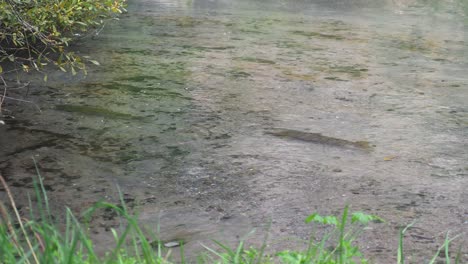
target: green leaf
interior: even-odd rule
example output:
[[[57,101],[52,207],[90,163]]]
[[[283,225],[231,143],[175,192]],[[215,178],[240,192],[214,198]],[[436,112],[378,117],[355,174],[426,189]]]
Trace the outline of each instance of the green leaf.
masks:
[[[360,223],[366,225],[371,221],[385,222],[383,220],[383,219],[377,216],[372,215],[363,213],[364,212],[355,212],[352,214],[351,221],[353,223]]]
[[[338,225],[338,221],[336,217],[334,216],[326,216],[324,217],[316,213],[310,215],[305,219],[305,223],[315,222],[318,223],[328,225],[332,225],[336,226]]]
[[[305,219],[305,223],[315,222],[322,223],[323,223],[323,217],[318,214],[319,213],[315,213],[310,215]]]
[[[333,225],[336,226],[338,225],[338,221],[336,217],[334,216],[327,216],[323,218],[323,224]]]
[[[278,253],[277,252],[277,256],[281,258],[283,263],[292,264],[300,264],[305,263],[306,258],[307,257],[297,252],[283,251]]]

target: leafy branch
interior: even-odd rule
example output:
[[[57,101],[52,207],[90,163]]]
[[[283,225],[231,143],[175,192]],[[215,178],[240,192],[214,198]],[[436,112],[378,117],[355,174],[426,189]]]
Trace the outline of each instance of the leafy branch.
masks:
[[[99,33],[106,21],[125,11],[125,0],[0,0],[0,88],[0,113],[2,104],[7,97],[7,83],[3,77],[5,74],[20,71],[28,72],[32,70],[40,72],[46,65],[53,65],[65,72],[69,71],[74,75],[79,71],[86,73],[85,62],[99,64],[95,61],[81,57],[67,49],[71,41],[94,30]],[[48,76],[44,74],[44,81]]]

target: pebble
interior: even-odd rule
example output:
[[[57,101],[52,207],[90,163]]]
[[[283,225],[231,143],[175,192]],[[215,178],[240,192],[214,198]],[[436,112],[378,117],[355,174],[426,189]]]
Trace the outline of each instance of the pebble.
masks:
[[[170,242],[164,243],[164,246],[168,248],[176,247],[180,246],[180,243],[176,241],[174,241]]]

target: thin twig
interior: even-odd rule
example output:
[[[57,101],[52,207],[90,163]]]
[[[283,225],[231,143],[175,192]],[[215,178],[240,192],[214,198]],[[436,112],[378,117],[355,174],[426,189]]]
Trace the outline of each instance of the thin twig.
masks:
[[[15,87],[8,87],[8,90],[15,90],[22,89],[28,87],[29,87],[30,83],[31,82],[27,82],[23,84],[23,85]]]
[[[36,238],[36,240],[37,240],[42,251],[43,253],[45,250],[45,246],[43,241],[41,237],[38,233],[33,230],[32,226],[28,226],[30,227],[30,231],[33,233]],[[29,223],[29,219],[23,217],[22,220],[27,223],[28,221]]]
[[[36,255],[33,247],[29,239],[25,229],[18,211],[16,207],[16,205],[10,190],[3,177],[0,174],[0,180],[6,192],[9,199],[14,212],[24,236],[33,257],[36,263],[38,264],[40,263]]]
[[[37,108],[39,112],[43,112],[42,111],[38,105],[31,101],[20,99],[6,96],[2,96],[0,94],[0,97],[2,97],[2,101],[1,101],[2,103],[5,98],[8,99],[21,102],[29,103],[33,105]]]
[[[17,246],[19,245],[16,233],[11,222],[6,208],[2,201],[0,201],[0,215],[3,220],[4,218],[4,221],[10,234],[11,234],[13,243]]]
[[[52,42],[52,40],[49,40],[46,35],[41,32],[35,27],[33,26],[22,18],[22,17],[16,10],[14,2],[10,0],[6,0],[6,2],[10,5],[12,13],[14,13],[14,14],[18,20],[23,26],[23,27],[36,34],[37,34],[37,36],[41,41],[42,42],[47,45],[48,44]]]
[[[4,102],[7,91],[7,84],[3,77],[3,76],[0,75],[0,78],[3,83],[4,89],[3,93],[3,97],[0,100],[0,115],[2,111],[3,102]]]

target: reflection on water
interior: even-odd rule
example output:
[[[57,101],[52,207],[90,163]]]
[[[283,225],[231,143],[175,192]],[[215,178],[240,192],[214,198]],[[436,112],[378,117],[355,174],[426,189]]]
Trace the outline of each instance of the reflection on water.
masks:
[[[445,230],[463,230],[468,170],[467,135],[468,118],[466,5],[464,1],[370,0],[338,1],[229,1],[225,0],[135,1],[129,3],[128,13],[118,22],[108,25],[99,37],[76,47],[82,54],[89,54],[101,62],[102,66],[92,68],[87,77],[65,83],[51,82],[36,92],[44,110],[42,114],[30,114],[10,122],[6,134],[24,139],[5,144],[9,156],[1,158],[3,174],[15,174],[13,187],[29,187],[27,179],[32,173],[29,157],[36,154],[42,170],[47,173],[53,196],[76,209],[104,197],[111,200],[118,183],[133,206],[141,208],[143,222],[153,223],[162,216],[167,239],[187,233],[188,249],[211,237],[235,240],[244,231],[272,221],[271,237],[305,237],[310,229],[301,221],[312,211],[337,212],[348,202],[356,209],[378,214],[389,221],[389,226],[378,226],[379,234],[369,233],[366,250],[377,259],[393,257],[391,240],[381,236],[394,237],[394,227],[418,219],[421,233],[410,241],[408,247],[419,257],[426,255],[437,242],[423,243],[417,237],[436,236]],[[272,249],[294,245],[290,240],[271,245]],[[279,136],[267,132],[272,130],[295,132]],[[105,234],[104,228],[97,226],[95,231]]]

